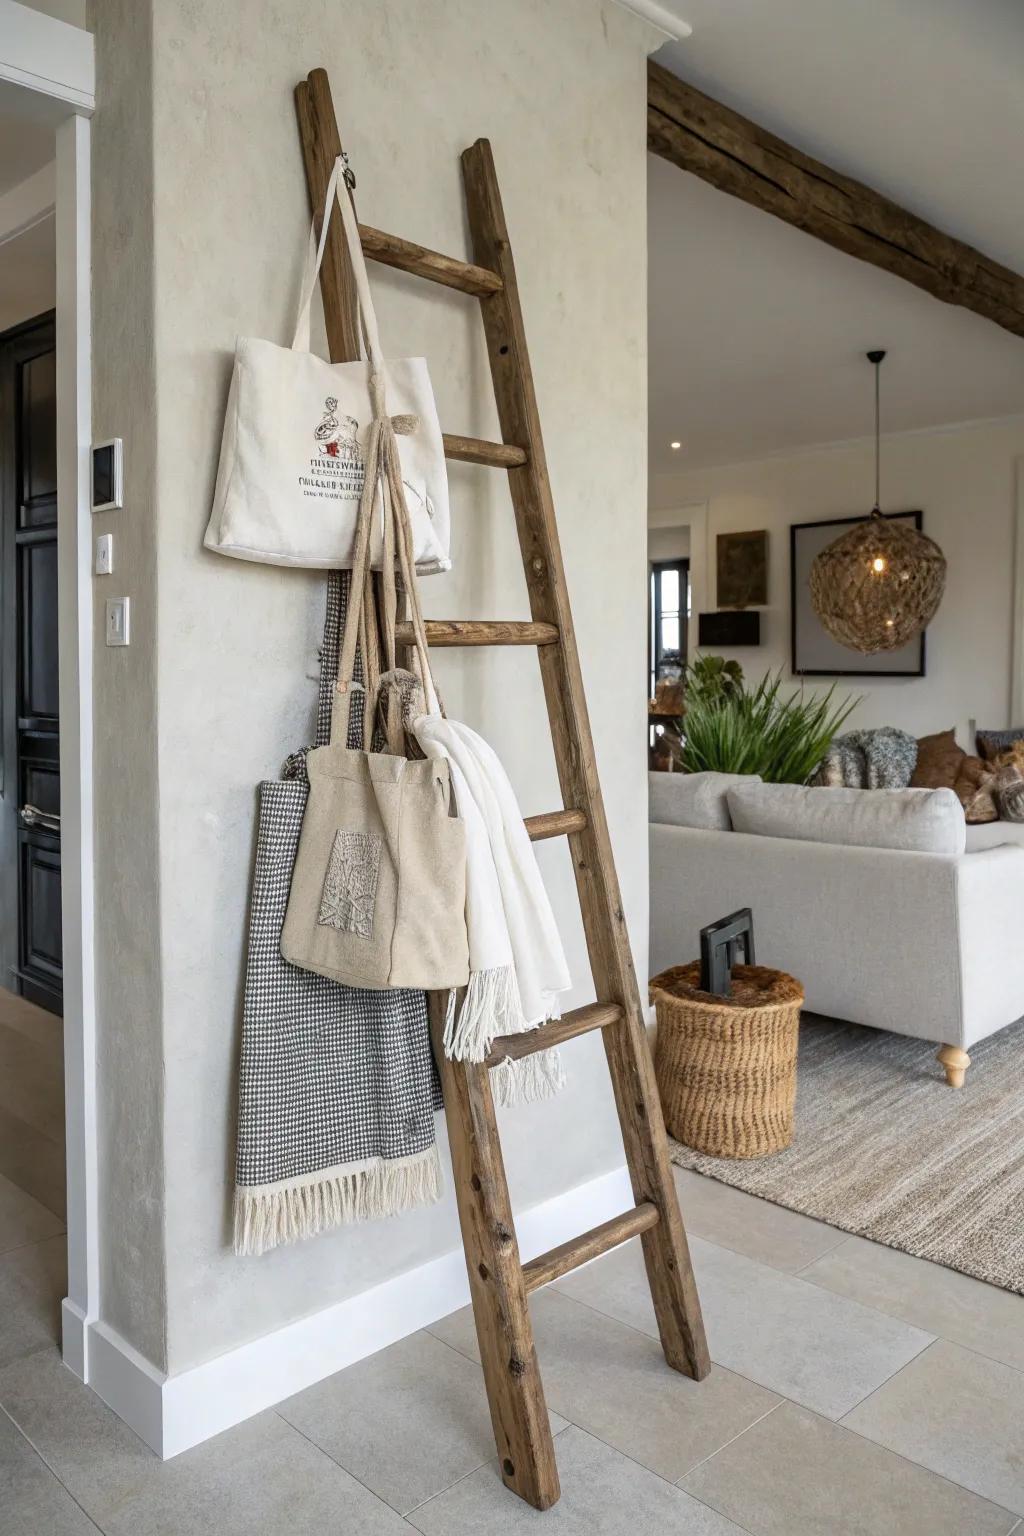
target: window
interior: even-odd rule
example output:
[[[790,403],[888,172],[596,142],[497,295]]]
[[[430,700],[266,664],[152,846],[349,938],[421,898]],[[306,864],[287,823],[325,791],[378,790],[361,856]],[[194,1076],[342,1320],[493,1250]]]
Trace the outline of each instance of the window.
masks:
[[[689,562],[686,558],[652,563],[650,578],[649,653],[649,693],[653,696],[656,684],[661,678],[679,676],[685,667],[687,654],[687,623],[690,613]]]

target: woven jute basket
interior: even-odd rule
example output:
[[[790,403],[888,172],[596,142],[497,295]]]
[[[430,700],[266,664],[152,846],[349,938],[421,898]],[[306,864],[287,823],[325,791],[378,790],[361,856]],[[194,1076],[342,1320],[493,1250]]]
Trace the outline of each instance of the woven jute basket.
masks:
[[[658,1023],[655,1057],[656,1075],[667,1127],[676,1139],[695,1150],[722,1157],[757,1159],[789,1146],[793,1134],[799,1018],[804,996],[800,983],[784,973],[759,966],[734,965],[730,995],[722,998],[699,990],[699,962],[664,970],[649,983]]]

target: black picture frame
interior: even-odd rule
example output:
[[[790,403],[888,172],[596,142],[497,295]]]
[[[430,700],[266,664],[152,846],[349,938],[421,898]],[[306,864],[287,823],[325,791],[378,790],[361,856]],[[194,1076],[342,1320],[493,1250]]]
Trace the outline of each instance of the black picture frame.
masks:
[[[865,520],[864,515],[834,519],[824,519],[790,525],[790,661],[792,676],[799,677],[923,678],[926,674],[926,636],[923,630],[915,645],[916,663],[913,667],[884,665],[887,652],[877,656],[863,658],[862,664],[845,667],[800,666],[798,622],[804,611],[800,606],[801,600],[811,614],[809,593],[799,591],[797,578],[800,535],[812,530],[831,529],[836,539],[845,530]],[[921,532],[924,513],[917,509],[883,514],[886,518],[896,520],[911,519],[916,529]],[[814,622],[820,624],[814,615]]]

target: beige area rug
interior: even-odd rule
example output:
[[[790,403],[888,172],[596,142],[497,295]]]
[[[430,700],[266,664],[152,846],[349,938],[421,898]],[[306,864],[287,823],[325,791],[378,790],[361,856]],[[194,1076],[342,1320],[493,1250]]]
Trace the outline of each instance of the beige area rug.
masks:
[[[935,1057],[935,1044],[809,1016],[801,1024],[795,1137],[789,1149],[770,1157],[742,1162],[706,1156],[673,1141],[670,1152],[675,1163],[845,1230],[1024,1295],[1024,1021],[970,1048],[972,1061],[963,1090],[949,1089]]]

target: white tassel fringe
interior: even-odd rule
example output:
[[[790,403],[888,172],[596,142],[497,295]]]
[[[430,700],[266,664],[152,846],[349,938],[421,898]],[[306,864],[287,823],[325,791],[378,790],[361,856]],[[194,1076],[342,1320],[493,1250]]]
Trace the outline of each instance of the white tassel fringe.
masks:
[[[523,1015],[514,966],[509,965],[488,970],[471,972],[462,1005],[457,1018],[455,1012],[455,992],[450,993],[444,1035],[445,1054],[452,1059],[480,1062],[484,1059],[495,1036],[522,1032],[527,1026]]]
[[[444,1050],[449,1059],[477,1062],[485,1060],[496,1037],[525,1033],[560,1015],[560,995],[554,992],[544,995],[545,1019],[530,1022],[524,1017],[514,965],[471,972],[461,1009],[456,1012],[456,991],[449,992],[443,1037]],[[507,1057],[491,1072],[491,1088],[496,1105],[511,1106],[550,1099],[566,1085],[559,1051],[551,1049],[516,1061]]]
[[[490,1075],[491,1090],[496,1105],[506,1107],[546,1100],[557,1094],[565,1085],[565,1077],[559,1051],[554,1048],[517,1060],[507,1057],[493,1069]]]
[[[442,1189],[441,1165],[436,1145],[421,1154],[348,1171],[326,1171],[323,1176],[304,1183],[236,1189],[234,1204],[234,1249],[238,1255],[258,1255],[283,1244],[301,1240],[348,1223],[381,1219],[440,1200]]]

